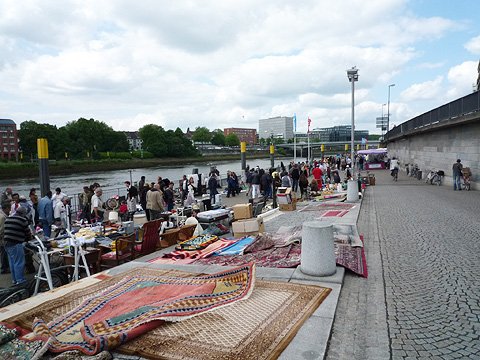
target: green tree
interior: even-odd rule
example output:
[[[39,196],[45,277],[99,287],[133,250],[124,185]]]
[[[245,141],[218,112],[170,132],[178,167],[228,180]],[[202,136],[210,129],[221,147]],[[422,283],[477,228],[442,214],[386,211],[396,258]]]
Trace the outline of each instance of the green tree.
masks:
[[[152,124],[143,126],[139,131],[140,138],[143,140],[143,146],[145,150],[150,152],[157,157],[184,157],[197,155],[197,152],[190,140],[186,138],[182,131],[178,127],[175,131],[171,130],[166,131],[160,126]]]
[[[233,133],[231,133],[225,137],[225,144],[228,146],[239,146],[240,142],[240,141],[237,135]]]
[[[70,140],[64,146],[66,151],[70,153],[73,157],[84,158],[88,151],[93,158],[100,158],[100,152],[115,151],[115,152],[128,151],[128,142],[126,136],[123,132],[119,132],[115,131],[109,126],[103,122],[93,119],[78,118],[80,119],[68,123],[61,129],[62,133],[62,138]]]
[[[37,138],[46,138],[48,142],[49,152],[49,159],[56,159],[58,155],[63,154],[62,146],[61,145],[64,141],[60,138],[60,134],[56,126],[48,124],[41,124],[31,120],[30,121],[26,121],[20,124],[20,128],[18,132],[19,144],[24,154],[24,158],[35,158],[37,155]]]
[[[213,145],[224,146],[225,144],[225,136],[223,131],[219,129],[217,129],[213,131],[212,135],[211,142]]]
[[[196,142],[202,142],[209,143],[211,140],[212,136],[208,128],[204,127],[197,127],[193,133],[192,140]]]

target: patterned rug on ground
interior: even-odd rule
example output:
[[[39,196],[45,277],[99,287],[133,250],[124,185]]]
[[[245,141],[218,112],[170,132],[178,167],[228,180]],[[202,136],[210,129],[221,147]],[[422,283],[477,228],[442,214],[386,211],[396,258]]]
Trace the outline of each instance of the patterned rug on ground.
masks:
[[[196,316],[248,298],[253,290],[255,278],[255,268],[252,263],[244,266],[210,275],[202,275],[190,277],[160,274],[144,269],[132,270],[130,275],[116,276],[116,283],[92,295],[63,315],[52,318],[48,315],[59,301],[68,303],[78,295],[74,293],[42,305],[46,313],[40,314],[38,308],[28,313],[34,314],[33,327],[34,339],[44,341],[46,350],[57,353],[72,350],[77,350],[88,355],[93,355],[105,350],[113,349],[165,323],[182,321]],[[107,284],[112,282],[101,282]]]
[[[254,291],[249,298],[181,322],[168,322],[119,347],[116,351],[128,354],[137,354],[148,358],[167,359],[213,359],[276,359],[294,336],[303,323],[318,307],[328,295],[331,289],[315,286],[257,280]],[[35,316],[42,317],[48,322],[74,309],[86,299],[112,285],[117,279],[107,279],[86,289],[80,290],[26,312],[17,318],[17,323],[26,328],[31,328]],[[160,271],[166,275],[180,277],[193,277],[194,274],[172,271]],[[144,273],[158,272],[161,270],[143,269],[138,271]]]
[[[356,206],[355,204],[345,203],[331,202],[327,202],[329,203],[311,204],[307,205],[307,206],[300,210],[301,211],[319,211],[338,210],[349,210]]]
[[[277,244],[284,244],[289,242],[293,239],[301,239],[301,227],[286,227],[272,236],[266,233],[258,236],[253,246],[259,242],[264,242],[268,243],[267,248],[262,248],[241,255],[219,256],[212,256],[200,259],[193,262],[196,265],[208,265],[239,266],[247,263],[252,262],[261,267],[284,268],[290,268],[300,266],[301,256],[301,245],[296,242],[290,244],[286,246],[276,247]],[[356,225],[342,224],[336,224],[334,227],[334,246],[336,259],[336,263],[357,274],[366,278],[368,275],[366,259],[363,244],[363,237],[357,234]]]
[[[340,241],[336,239],[334,243],[334,248],[336,259],[336,264],[342,266],[363,277],[368,278],[368,271],[364,248],[365,247],[353,247]],[[363,235],[360,235],[361,240],[363,243]]]

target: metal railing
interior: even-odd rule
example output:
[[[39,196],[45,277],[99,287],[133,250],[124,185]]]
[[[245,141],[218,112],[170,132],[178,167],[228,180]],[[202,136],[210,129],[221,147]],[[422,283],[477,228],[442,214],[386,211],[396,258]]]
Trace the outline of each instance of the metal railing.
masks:
[[[386,140],[412,132],[423,127],[450,120],[462,116],[474,113],[480,111],[480,91],[477,91],[468,95],[429,111],[405,122],[391,129],[385,136]]]

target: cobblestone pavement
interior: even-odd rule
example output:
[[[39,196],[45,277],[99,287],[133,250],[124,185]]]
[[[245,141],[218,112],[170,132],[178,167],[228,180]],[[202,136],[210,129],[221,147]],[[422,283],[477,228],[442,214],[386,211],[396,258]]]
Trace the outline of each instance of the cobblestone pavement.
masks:
[[[455,191],[449,186],[432,186],[401,174],[397,183],[392,182],[388,172],[376,172],[377,186],[367,188],[367,195],[363,203],[358,223],[359,231],[365,235],[366,256],[369,268],[369,279],[363,279],[347,273],[341,293],[326,359],[407,359],[411,358],[438,359],[480,359],[480,221],[480,192]]]

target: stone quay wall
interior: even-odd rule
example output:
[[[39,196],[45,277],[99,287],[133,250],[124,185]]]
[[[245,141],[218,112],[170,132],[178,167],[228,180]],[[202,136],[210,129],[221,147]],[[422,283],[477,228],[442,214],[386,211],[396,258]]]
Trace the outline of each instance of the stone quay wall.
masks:
[[[464,167],[469,167],[472,173],[471,182],[472,189],[480,189],[478,183],[480,179],[480,120],[465,124],[458,124],[452,127],[435,129],[429,132],[422,132],[405,137],[390,141],[387,146],[390,159],[395,156],[400,162],[402,171],[405,171],[405,164],[417,164],[422,173],[423,179],[431,169],[442,170],[445,172],[444,184],[453,186],[452,165],[460,158]]]

